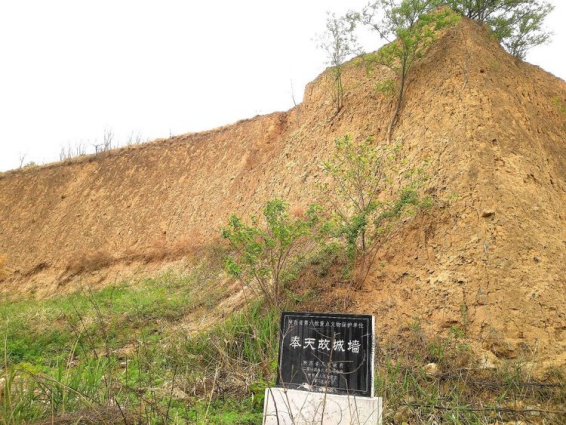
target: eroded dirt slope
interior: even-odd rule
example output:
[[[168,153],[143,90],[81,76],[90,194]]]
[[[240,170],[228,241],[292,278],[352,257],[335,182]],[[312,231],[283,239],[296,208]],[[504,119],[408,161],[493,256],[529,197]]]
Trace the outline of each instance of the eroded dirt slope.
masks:
[[[377,263],[362,290],[350,293],[355,311],[375,312],[380,333],[396,332],[400,326],[418,318],[427,331],[440,333],[455,325],[466,330],[481,347],[499,357],[516,357],[525,352],[556,363],[566,364],[566,156],[566,116],[557,105],[566,104],[566,83],[536,67],[513,59],[475,23],[463,20],[441,38],[421,60],[411,76],[401,120],[395,134],[407,157],[407,166],[418,166],[429,158],[430,188],[438,203],[427,215],[419,216],[398,228],[393,239],[379,253]],[[257,212],[268,198],[283,197],[299,208],[310,203],[323,176],[320,164],[332,154],[333,140],[347,133],[383,140],[392,102],[374,89],[377,83],[390,75],[379,68],[368,74],[363,67],[350,64],[347,71],[345,108],[335,117],[329,82],[324,73],[306,88],[304,102],[292,111],[258,117],[204,133],[190,134],[59,164],[7,173],[0,177],[0,252],[8,253],[11,276],[1,283],[3,292],[32,292],[45,297],[67,288],[89,269],[103,283],[135,270],[144,274],[149,260],[165,265],[195,245],[213,240],[231,212],[244,215]]]

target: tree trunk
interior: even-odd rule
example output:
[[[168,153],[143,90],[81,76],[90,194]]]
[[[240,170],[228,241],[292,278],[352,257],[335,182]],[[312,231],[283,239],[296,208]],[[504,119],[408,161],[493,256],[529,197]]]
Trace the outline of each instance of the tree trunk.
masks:
[[[397,122],[403,99],[406,77],[402,71],[401,80],[401,86],[399,92],[394,113],[392,117],[388,126],[387,133],[386,138],[387,136],[387,143],[390,144],[391,142],[391,136],[393,129]]]

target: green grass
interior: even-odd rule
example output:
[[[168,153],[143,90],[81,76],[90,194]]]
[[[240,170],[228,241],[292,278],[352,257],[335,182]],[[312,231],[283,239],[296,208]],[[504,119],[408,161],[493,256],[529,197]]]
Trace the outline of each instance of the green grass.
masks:
[[[1,302],[2,337],[0,375],[6,384],[0,395],[0,424],[22,424],[75,415],[75,420],[86,412],[99,423],[146,423],[261,424],[264,390],[275,382],[280,311],[258,301],[249,303],[246,308],[232,313],[207,331],[195,334],[182,327],[186,315],[196,310],[208,312],[220,299],[216,269],[203,267],[184,274],[170,273],[132,285],[126,283],[92,292],[85,292],[45,301]],[[532,378],[526,361],[505,362],[498,370],[483,370],[475,361],[463,330],[453,327],[446,338],[427,338],[417,320],[393,340],[379,345],[376,362],[375,394],[385,398],[384,422],[479,424],[516,420],[530,421],[530,415],[521,411],[528,405],[546,412],[560,410],[566,401],[563,370],[550,371],[544,385]],[[549,423],[560,423],[566,415],[539,413]],[[435,375],[427,374],[425,366],[435,362],[440,372]],[[295,302],[286,308],[300,309],[300,301]]]
[[[2,337],[6,340],[8,361],[13,364],[25,362],[50,366],[63,361],[74,344],[79,344],[78,352],[98,346],[104,341],[108,348],[116,349],[128,342],[133,333],[159,333],[165,324],[174,322],[184,317],[195,309],[203,306],[209,307],[218,300],[220,296],[213,287],[205,288],[191,275],[168,273],[157,279],[147,279],[132,287],[125,283],[94,292],[86,291],[57,299],[39,302],[34,300],[15,302],[0,302],[0,327],[3,331]]]
[[[119,406],[118,420],[123,416],[144,423],[261,423],[262,404],[258,402],[268,381],[274,376],[279,315],[275,311],[265,310],[261,303],[252,303],[249,308],[231,315],[224,321],[204,333],[195,334],[182,326],[184,319],[197,310],[199,317],[216,306],[223,296],[217,280],[220,270],[204,262],[187,273],[167,273],[155,279],[147,279],[132,285],[125,283],[95,291],[86,291],[51,300],[0,301],[0,327],[2,334],[0,376],[5,382],[5,391],[0,396],[0,423],[10,424],[29,423],[78,411],[98,412],[111,406]]]

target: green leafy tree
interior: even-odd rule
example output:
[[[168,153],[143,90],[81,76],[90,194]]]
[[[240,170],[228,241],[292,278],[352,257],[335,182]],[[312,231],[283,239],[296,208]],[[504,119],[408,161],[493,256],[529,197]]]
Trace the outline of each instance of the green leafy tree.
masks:
[[[428,162],[418,168],[408,168],[404,162],[400,160],[402,145],[376,145],[371,137],[355,140],[349,135],[336,139],[336,151],[332,159],[324,164],[325,171],[333,181],[322,187],[324,194],[333,206],[334,216],[332,220],[326,223],[325,229],[331,237],[337,237],[345,242],[349,259],[356,268],[354,281],[358,287],[362,286],[374,264],[380,245],[386,241],[398,218],[415,215],[422,208],[431,205],[431,199],[422,197],[422,188],[427,179],[426,169]],[[397,182],[393,182],[393,176],[397,178]]]
[[[342,79],[343,69],[343,65],[348,58],[360,53],[360,49],[354,32],[355,26],[355,22],[344,18],[337,18],[335,14],[327,13],[326,31],[319,37],[319,43],[318,47],[325,51],[327,58],[327,64],[330,68],[333,81],[336,112],[337,113],[343,108],[344,88]]]
[[[552,34],[545,30],[543,26],[545,19],[553,11],[553,6],[544,0],[445,0],[445,4],[463,16],[489,25],[496,36],[509,53],[521,59],[525,58],[526,53],[531,47],[546,43]]]
[[[334,192],[337,196],[329,196],[336,214],[339,233],[346,238],[349,256],[353,258],[366,251],[371,240],[368,236],[368,229],[372,222],[371,218],[381,205],[377,197],[386,189],[387,179],[385,170],[387,163],[391,161],[393,154],[388,147],[380,148],[374,145],[370,137],[357,141],[353,140],[350,134],[335,140],[336,151],[332,159],[324,164],[325,171],[333,179],[332,190],[328,186],[324,188],[324,192],[328,194]]]
[[[365,59],[372,63],[376,63],[387,67],[394,71],[398,78],[394,111],[387,130],[387,140],[390,144],[393,129],[398,121],[406,89],[408,76],[414,64],[423,54],[426,48],[432,44],[438,37],[438,31],[445,27],[456,19],[456,15],[446,8],[439,8],[441,0],[379,0],[365,7],[361,13],[351,12],[347,15],[349,21],[363,24],[378,33],[379,37],[389,42],[376,53],[366,55]]]
[[[270,306],[278,306],[284,298],[285,285],[296,276],[299,267],[302,263],[305,255],[316,246],[312,234],[319,220],[319,208],[312,205],[303,217],[292,217],[287,213],[288,206],[283,200],[275,199],[267,202],[261,220],[256,217],[252,217],[249,225],[236,215],[231,216],[226,227],[222,229],[222,237],[228,240],[233,253],[227,257],[225,264],[226,271],[232,276],[238,279],[258,296],[263,295]]]

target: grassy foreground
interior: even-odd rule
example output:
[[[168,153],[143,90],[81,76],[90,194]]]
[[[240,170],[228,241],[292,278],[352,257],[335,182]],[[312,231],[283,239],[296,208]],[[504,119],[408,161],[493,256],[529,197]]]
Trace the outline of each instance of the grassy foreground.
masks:
[[[0,302],[0,327],[2,334],[0,377],[0,424],[46,423],[72,424],[79,423],[178,423],[261,424],[264,388],[273,383],[276,373],[279,312],[258,302],[232,313],[204,332],[196,333],[191,318],[207,315],[222,301],[223,293],[217,283],[220,268],[204,262],[187,273],[169,273],[134,284],[123,284],[96,291],[89,291],[45,301]],[[463,332],[455,327],[445,339],[428,339],[416,322],[402,329],[394,342],[383,341],[378,345],[376,367],[376,394],[385,396],[385,423],[492,423],[508,421],[523,421],[529,423],[560,423],[565,420],[566,391],[563,373],[550,369],[543,380],[534,380],[525,361],[508,362],[497,368],[485,368],[474,359]],[[301,309],[299,300],[288,308]]]
[[[259,305],[232,316],[206,333],[196,333],[193,329],[201,325],[190,320],[205,317],[211,313],[225,295],[217,283],[219,268],[204,262],[187,274],[170,273],[130,285],[124,283],[94,292],[90,290],[56,299],[43,301],[0,302],[1,355],[0,374],[0,423],[8,424],[31,423],[211,423],[255,423],[261,420],[262,405],[254,399],[254,391],[261,393],[258,365],[263,365],[266,371],[275,366],[264,360],[269,357],[270,343],[276,339],[276,316],[262,314]],[[229,361],[239,366],[230,374]]]

